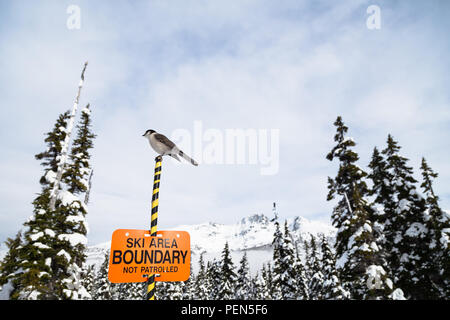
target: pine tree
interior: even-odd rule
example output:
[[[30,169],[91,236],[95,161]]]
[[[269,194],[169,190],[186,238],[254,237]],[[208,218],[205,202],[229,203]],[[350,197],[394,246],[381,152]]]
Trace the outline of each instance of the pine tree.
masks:
[[[297,282],[296,267],[295,250],[291,236],[288,227],[287,222],[285,220],[284,235],[280,232],[278,222],[275,223],[276,229],[273,242],[274,252],[273,286],[274,288],[274,299],[292,300],[297,298]]]
[[[111,284],[112,289],[113,287],[113,292],[112,299],[119,300],[142,300],[143,292],[142,287],[142,283],[140,282],[136,282],[138,283],[129,283]]]
[[[431,241],[429,245],[429,254],[428,261],[433,262],[429,264],[429,278],[432,285],[433,291],[430,295],[431,298],[448,299],[450,296],[450,215],[440,208],[439,203],[439,198],[435,193],[433,187],[433,180],[437,178],[438,174],[433,171],[424,158],[422,158],[421,166],[422,176],[422,182],[421,186],[426,197],[426,207],[427,227],[431,234]]]
[[[155,293],[155,300],[169,300],[169,298],[167,292],[169,282],[158,282],[158,289]],[[140,300],[142,300],[142,297],[145,297],[147,291],[148,283],[144,282],[142,282],[140,288],[136,291],[140,292]]]
[[[77,135],[72,144],[72,147],[70,155],[70,162],[63,174],[62,178],[66,185],[69,192],[73,194],[80,194],[86,192],[89,188],[89,180],[91,169],[89,162],[90,158],[89,150],[93,148],[93,139],[97,136],[91,132],[91,121],[90,117],[91,113],[90,106],[89,104],[81,110],[80,124],[76,125],[77,131]]]
[[[210,286],[209,279],[207,276],[207,271],[204,262],[203,257],[203,253],[201,253],[199,259],[199,270],[196,277],[195,276],[194,290],[196,295],[196,299],[203,300],[207,300],[209,296],[209,288]]]
[[[261,272],[261,276],[264,281],[264,284],[267,289],[267,292],[263,294],[265,295],[263,296],[267,296],[266,300],[270,300],[273,299],[273,292],[274,294],[273,287],[273,276],[272,269],[270,263],[267,263],[267,265],[263,264],[262,270]]]
[[[21,271],[15,274],[15,281],[16,289],[11,296],[11,299],[56,299],[63,296],[63,288],[55,283],[58,278],[58,273],[54,267],[56,261],[63,258],[58,255],[56,245],[57,241],[55,229],[56,217],[55,213],[49,209],[50,195],[50,191],[53,186],[55,179],[58,159],[61,156],[62,144],[66,136],[66,128],[68,117],[68,111],[59,116],[52,130],[46,134],[46,138],[47,150],[36,155],[35,158],[41,161],[41,165],[44,166],[44,174],[40,179],[42,189],[33,202],[34,210],[33,214],[24,225],[25,227],[23,239],[23,243],[19,251],[20,260],[18,266]]]
[[[236,275],[234,271],[234,265],[231,258],[228,243],[227,241],[224,248],[222,252],[221,268],[220,281],[220,285],[218,295],[218,300],[230,300],[234,298],[234,294],[236,285]]]
[[[3,291],[3,295],[9,297],[14,294],[16,290],[17,282],[16,274],[20,271],[19,267],[21,262],[20,257],[20,248],[22,244],[22,239],[21,232],[18,232],[15,238],[8,238],[5,243],[8,249],[6,254],[0,263],[0,292]]]
[[[83,287],[86,289],[89,294],[89,295],[92,299],[93,290],[94,292],[95,273],[95,269],[94,265],[90,265],[85,263],[82,268],[81,276],[82,282]]]
[[[325,236],[323,234],[321,241],[322,260],[321,262],[323,277],[323,281],[320,294],[320,299],[329,300],[339,300],[346,299],[349,295],[349,293],[345,291],[341,284],[338,273],[335,266],[336,262],[334,255]]]
[[[187,280],[183,282],[182,299],[183,300],[193,300],[195,295],[195,288],[194,290],[195,281],[192,266],[192,262],[190,259],[190,276]]]
[[[386,159],[386,170],[389,175],[391,193],[390,198],[384,199],[384,209],[386,217],[384,232],[386,240],[386,250],[390,252],[388,264],[394,277],[394,283],[405,292],[407,298],[418,299],[427,299],[433,297],[433,291],[432,284],[428,276],[431,262],[428,258],[429,246],[432,241],[432,235],[427,226],[425,213],[426,209],[426,201],[416,190],[416,181],[413,176],[413,169],[407,165],[408,159],[399,154],[400,147],[390,134],[387,140],[387,146],[382,152]]]
[[[313,300],[319,300],[322,298],[321,295],[322,290],[323,276],[321,264],[321,260],[314,235],[311,234],[310,247],[310,253],[307,259],[308,271],[309,269],[310,277],[308,284],[309,291],[309,298]]]
[[[53,183],[55,178],[58,167],[58,159],[61,157],[62,145],[66,136],[66,130],[68,121],[70,117],[69,111],[67,111],[60,115],[57,120],[52,131],[47,133],[44,141],[47,143],[47,148],[45,151],[35,155],[36,160],[41,160],[41,165],[45,167],[45,172],[40,181],[41,185],[53,187]]]
[[[265,279],[262,275],[261,273],[257,273],[253,279],[252,281],[253,283],[253,295],[255,300],[269,300],[270,298],[270,294],[269,289],[267,283]]]
[[[182,282],[167,282],[166,285],[166,290],[167,299],[170,300],[183,300],[183,291],[184,283]]]
[[[50,210],[51,192],[55,187],[57,170],[61,160],[64,142],[67,137],[67,123],[70,117],[68,112],[59,115],[52,131],[46,134],[47,150],[34,156],[44,167],[44,174],[40,180],[42,189],[33,202],[34,209],[33,215],[24,223],[23,244],[20,249],[19,256],[21,260],[18,264],[20,272],[16,273],[14,282],[17,288],[11,297],[13,299],[84,299],[89,298],[89,294],[82,284],[81,277],[81,267],[85,259],[84,251],[87,241],[86,237],[87,229],[84,218],[87,211],[86,207],[80,199],[68,191],[60,192],[56,201],[55,210]],[[88,125],[83,128],[89,130]],[[80,133],[83,123],[79,128]]]
[[[55,212],[57,221],[57,228],[55,228],[59,242],[57,244],[59,251],[58,255],[64,255],[66,261],[61,261],[59,281],[65,287],[63,290],[66,298],[73,299],[77,299],[81,296],[85,295],[85,289],[79,283],[81,268],[85,260],[85,255],[87,240],[87,224],[85,218],[88,211],[87,207],[80,196],[88,190],[88,179],[91,171],[89,162],[90,156],[89,150],[93,148],[93,140],[95,136],[91,131],[90,109],[88,104],[81,112],[81,117],[80,122],[76,127],[77,131],[77,135],[73,142],[68,165],[62,176],[62,180],[67,187],[66,190],[61,190],[58,195]]]
[[[61,144],[61,152],[57,159],[57,170],[53,180],[52,187],[50,193],[50,199],[49,208],[53,211],[55,210],[60,188],[61,181],[66,169],[66,165],[67,157],[69,151],[69,147],[71,136],[77,110],[82,87],[84,83],[84,74],[89,63],[85,62],[84,67],[81,74],[81,79],[79,83],[76,97],[68,121],[67,125],[65,128],[65,137]]]
[[[378,247],[377,260],[380,264],[385,266],[386,271],[390,274],[392,273],[388,263],[388,259],[389,253],[386,248],[386,241],[384,229],[388,215],[392,211],[394,203],[391,197],[393,193],[391,185],[391,177],[387,169],[387,163],[383,156],[375,146],[369,166],[371,170],[368,177],[372,182],[372,187],[369,191],[370,196],[374,197],[369,214],[369,220],[372,222],[373,234],[375,238],[374,240]]]
[[[108,277],[109,255],[109,249],[105,254],[103,262],[98,271],[94,279],[95,279],[93,288],[94,290],[92,297],[95,300],[112,300],[116,294],[114,285],[109,281]]]
[[[299,253],[298,246],[295,246],[295,264],[294,268],[295,270],[294,272],[296,276],[297,287],[296,294],[297,299],[306,300],[310,299],[309,295],[308,282],[306,274],[305,267],[303,264]]]
[[[283,294],[281,290],[280,283],[280,278],[283,272],[282,266],[283,252],[282,253],[283,247],[283,236],[280,230],[279,224],[277,220],[275,220],[275,230],[272,243],[273,251],[273,259],[274,267],[271,273],[270,273],[272,278],[271,285],[271,295],[274,300],[280,300],[283,298]]]
[[[339,160],[339,168],[337,176],[333,179],[329,177],[328,182],[329,193],[327,200],[333,200],[337,195],[341,198],[334,208],[332,216],[333,224],[338,230],[335,244],[337,260],[336,265],[345,289],[350,292],[352,299],[375,299],[388,295],[392,285],[383,268],[376,259],[378,250],[370,218],[372,209],[366,199],[368,195],[368,188],[364,179],[368,175],[356,163],[359,159],[358,154],[351,149],[356,145],[353,139],[345,136],[348,130],[339,115],[334,124],[337,131],[334,139],[337,144],[326,157],[331,161],[335,159]],[[376,286],[372,286],[373,270],[377,270]],[[384,274],[380,275],[382,270]]]
[[[240,266],[238,270],[237,282],[236,283],[235,299],[240,300],[250,300],[254,297],[250,294],[253,292],[252,281],[249,268],[247,254],[245,251],[240,262]]]
[[[206,269],[206,272],[207,282],[209,286],[209,295],[208,299],[211,300],[216,300],[220,299],[219,295],[221,288],[221,281],[222,283],[221,274],[221,263],[215,259],[211,260],[213,261],[208,261]]]

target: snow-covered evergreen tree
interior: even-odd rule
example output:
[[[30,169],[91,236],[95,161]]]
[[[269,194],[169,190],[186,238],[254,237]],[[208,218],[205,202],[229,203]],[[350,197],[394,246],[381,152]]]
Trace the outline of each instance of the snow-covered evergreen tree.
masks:
[[[252,292],[253,294],[253,285],[250,273],[247,256],[245,251],[240,262],[240,266],[237,273],[237,278],[235,294],[235,299],[240,300],[248,300],[253,299]]]
[[[207,297],[211,300],[215,300],[220,299],[220,294],[222,281],[221,270],[221,262],[214,259],[212,261],[208,261],[206,269],[206,272],[207,282],[209,286],[209,297]]]
[[[345,291],[341,284],[338,273],[336,269],[336,261],[333,253],[325,236],[323,235],[321,240],[321,244],[322,258],[321,262],[323,278],[323,282],[321,288],[319,299],[328,300],[339,300],[346,299],[349,295],[349,293]]]
[[[426,158],[422,158],[421,166],[422,180],[421,186],[426,197],[426,207],[427,227],[431,234],[431,241],[428,248],[429,252],[430,269],[428,270],[429,274],[429,278],[432,285],[432,291],[428,298],[439,299],[448,299],[450,296],[450,214],[441,209],[439,205],[439,198],[435,193],[433,187],[433,180],[437,178],[438,174],[432,170],[425,159]]]
[[[231,258],[229,248],[228,242],[226,242],[224,248],[222,252],[221,269],[220,274],[220,285],[217,300],[230,300],[234,298],[234,296],[236,285],[236,274],[234,271],[234,265]]]
[[[282,265],[283,255],[282,251],[283,243],[283,235],[280,229],[279,223],[275,219],[275,230],[272,243],[273,251],[273,259],[272,259],[274,266],[271,275],[272,279],[271,284],[271,295],[274,300],[282,300],[283,296],[279,283],[283,272]]]
[[[155,293],[155,299],[158,300],[170,300],[170,298],[167,289],[168,291],[168,288],[169,282],[159,282],[158,285],[158,289]],[[141,289],[145,289],[144,291],[146,292],[148,284],[146,283],[144,283],[144,287],[141,286]],[[141,295],[141,300],[142,298],[142,293]],[[140,290],[141,292],[144,290]]]
[[[109,253],[109,249],[105,254],[103,262],[100,267],[96,275],[95,274],[94,282],[92,298],[95,300],[113,300],[116,295],[116,287],[110,282],[108,278],[109,257],[110,251]]]
[[[192,261],[191,260],[190,267],[190,276],[187,280],[183,282],[183,288],[182,286],[183,292],[182,300],[193,300],[195,297],[195,290],[194,285],[195,287],[195,281],[193,273],[192,265]]]
[[[168,300],[183,300],[183,294],[184,282],[167,282],[166,285],[166,289],[165,289]]]
[[[88,189],[88,181],[91,169],[89,161],[90,159],[90,151],[93,147],[93,140],[95,136],[91,131],[90,109],[88,104],[81,112],[81,117],[80,122],[76,127],[77,131],[77,135],[73,142],[70,154],[70,161],[62,176],[62,180],[66,186],[65,190],[61,190],[58,194],[55,211],[56,217],[56,232],[58,241],[57,246],[59,250],[57,255],[63,257],[59,263],[60,272],[59,281],[65,285],[63,291],[67,299],[77,299],[84,296],[86,290],[81,286],[79,281],[81,268],[85,260],[85,253],[87,242],[88,225],[86,221],[87,207],[81,197]]]
[[[336,144],[327,156],[328,160],[332,161],[336,158],[339,162],[339,167],[337,175],[334,179],[328,177],[328,184],[329,192],[327,200],[331,200],[338,196],[339,200],[333,211],[332,218],[333,225],[338,229],[335,244],[337,261],[336,266],[340,275],[344,288],[350,292],[352,299],[374,299],[386,297],[391,293],[392,283],[383,268],[376,259],[378,250],[370,218],[372,209],[367,202],[368,188],[364,179],[368,175],[356,163],[360,157],[352,149],[356,144],[352,138],[346,137],[347,129],[340,115],[334,123],[337,132],[334,138]],[[376,285],[372,283],[374,273],[376,269]]]
[[[388,180],[391,192],[389,198],[383,199],[386,218],[384,233],[386,240],[386,250],[390,253],[388,261],[396,286],[402,289],[407,298],[418,299],[426,299],[434,291],[429,276],[430,264],[434,263],[428,260],[429,247],[434,238],[427,225],[426,201],[417,191],[415,186],[417,182],[413,176],[413,169],[407,165],[408,159],[399,154],[400,147],[390,134],[387,140],[387,146],[382,152],[386,160],[386,170],[389,176]]]
[[[53,128],[46,136],[47,149],[35,156],[44,167],[44,173],[40,180],[42,189],[33,202],[33,215],[24,223],[23,242],[18,253],[17,271],[14,275],[15,290],[12,291],[11,299],[85,299],[90,297],[81,280],[81,267],[85,259],[84,253],[87,240],[86,236],[87,230],[84,217],[87,212],[86,206],[75,194],[82,191],[69,188],[74,193],[64,190],[59,193],[55,203],[55,210],[51,210],[51,192],[55,189],[56,178],[67,136],[67,128],[70,117],[68,112],[59,115]],[[93,135],[89,132],[89,120],[87,116],[82,116],[78,140],[74,142],[74,149],[81,148],[77,153],[84,156],[71,163],[76,166],[81,163],[80,170],[89,166],[89,150],[92,146]],[[72,178],[72,185],[83,180],[83,174]]]
[[[64,113],[60,114],[55,123],[53,130],[47,133],[44,141],[45,141],[47,145],[47,149],[45,151],[35,155],[36,160],[40,160],[41,164],[44,168],[44,175],[41,177],[40,182],[42,186],[47,186],[52,188],[53,186],[58,168],[58,161],[61,156],[62,147],[65,137],[66,139],[67,124],[70,117],[69,110]]]
[[[113,298],[119,300],[142,300],[143,294],[143,292],[142,283],[138,282],[136,283],[127,283],[113,284],[114,290],[113,290],[115,294]]]
[[[253,283],[253,298],[256,300],[269,300],[270,298],[270,291],[268,287],[267,282],[261,273],[257,273],[253,279],[252,281]]]
[[[387,163],[383,156],[375,146],[369,166],[370,170],[371,170],[367,177],[372,181],[372,186],[368,194],[374,198],[371,204],[371,210],[369,212],[369,219],[372,223],[374,240],[378,247],[377,260],[380,264],[385,266],[385,270],[390,274],[392,273],[388,263],[389,252],[386,248],[386,240],[384,230],[387,218],[392,211],[392,207],[394,203],[391,197],[393,193],[390,180],[391,178],[387,169]]]
[[[263,266],[261,272],[261,277],[263,278],[265,285],[267,288],[267,298],[268,300],[273,299],[273,292],[274,294],[273,287],[273,279],[272,268],[269,262],[267,264],[263,264]]]
[[[307,265],[310,277],[308,283],[309,299],[315,300],[319,300],[322,298],[321,296],[323,280],[324,277],[322,272],[321,259],[317,245],[315,236],[311,234],[311,236],[309,248],[310,248],[308,257],[307,258]]]
[[[297,285],[296,265],[297,267],[295,252],[295,248],[288,227],[286,220],[284,230],[284,236],[279,229],[278,221],[275,223],[276,229],[274,235],[273,245],[274,249],[274,258],[273,279],[274,299],[283,300],[291,300],[297,298]]]
[[[16,276],[20,271],[21,273],[20,267],[21,263],[20,254],[20,249],[22,245],[22,237],[21,232],[18,232],[14,238],[8,238],[5,243],[8,249],[6,254],[0,263],[0,291],[5,298],[10,297],[14,294],[17,289],[17,284],[18,280]]]
[[[15,279],[16,289],[10,297],[12,299],[57,299],[64,296],[63,291],[66,287],[57,281],[60,272],[55,267],[58,260],[60,259],[55,229],[57,224],[56,214],[49,209],[50,193],[55,178],[58,158],[61,156],[62,142],[65,138],[68,113],[67,111],[59,116],[52,130],[46,134],[46,138],[47,150],[36,155],[36,159],[40,160],[43,167],[44,165],[44,174],[40,180],[42,188],[41,193],[37,196],[33,202],[34,209],[33,214],[24,224],[25,228],[23,234],[23,243],[19,251],[20,262],[18,264],[20,271],[15,274]]]
[[[195,278],[194,289],[195,294],[195,298],[199,300],[207,300],[209,297],[209,287],[210,289],[209,279],[207,275],[207,271],[205,266],[203,257],[203,253],[201,253],[199,259],[199,270]]]
[[[67,167],[63,174],[62,178],[67,187],[67,190],[73,194],[78,194],[85,193],[89,187],[89,179],[91,171],[92,170],[89,162],[90,158],[90,151],[93,147],[93,139],[97,136],[91,132],[91,119],[90,117],[91,113],[90,106],[89,104],[81,110],[81,114],[80,123],[76,126],[77,130],[77,134],[72,144],[70,156],[70,163],[65,167]]]
[[[302,300],[308,300],[309,298],[308,280],[307,277],[304,264],[302,262],[299,252],[297,244],[295,247],[295,268],[294,266],[295,271],[294,272],[296,276],[297,287],[296,294],[296,298]]]
[[[81,277],[82,284],[89,294],[89,297],[92,298],[93,290],[94,290],[95,276],[95,269],[94,265],[85,263],[82,268]]]

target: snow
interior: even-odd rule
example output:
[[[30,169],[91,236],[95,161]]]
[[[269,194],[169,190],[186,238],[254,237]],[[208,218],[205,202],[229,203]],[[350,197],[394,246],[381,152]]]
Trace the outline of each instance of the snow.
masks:
[[[33,245],[41,249],[50,249],[50,247],[46,245],[39,242],[35,242],[37,243],[33,243]]]
[[[80,202],[80,199],[69,191],[61,191],[58,196],[58,199],[61,200],[63,206],[67,206],[72,204],[72,203],[77,201]]]
[[[48,183],[53,184],[56,180],[56,173],[54,171],[50,170],[46,172],[45,179]]]
[[[393,289],[393,283],[391,279],[387,278],[385,281],[385,282],[389,289]]]
[[[401,199],[398,204],[398,208],[397,206],[396,211],[397,213],[401,213],[403,211],[409,211],[411,206],[411,202],[406,199]]]
[[[409,194],[416,197],[416,199],[420,200],[424,198],[419,194],[415,188],[414,188],[410,190]]]
[[[450,243],[450,228],[446,228],[442,230],[441,236],[439,240],[441,244],[445,247],[447,247]]]
[[[58,195],[58,199],[61,200],[63,206],[70,206],[74,208],[80,208],[80,204],[81,206],[85,212],[88,212],[88,209],[84,202],[80,200],[77,196],[66,190],[62,191],[61,190],[59,194]]]
[[[85,108],[82,109],[81,112],[86,114],[89,115],[91,114],[91,110],[90,109],[85,107]]]
[[[373,251],[378,252],[379,250],[379,248],[375,242],[372,242],[370,245],[370,247]]]
[[[36,290],[32,291],[28,296],[28,299],[31,300],[37,300],[39,295],[41,294],[37,291]]]
[[[81,215],[71,215],[73,216],[68,216],[66,219],[67,222],[78,223],[85,222],[85,218]]]
[[[336,268],[338,269],[342,269],[346,264],[348,260],[348,253],[347,251],[343,253],[341,257],[339,257],[336,261]]]
[[[86,236],[83,235],[78,233],[73,233],[75,234],[62,234],[58,235],[58,239],[63,240],[65,240],[69,242],[71,246],[77,246],[78,244],[87,245],[87,240]]]
[[[406,297],[405,299],[404,294],[402,290],[398,288],[399,289],[394,290],[390,297],[392,298],[390,299],[397,300],[406,300]]]
[[[11,280],[8,280],[8,282],[2,286],[0,288],[0,300],[9,300],[10,294],[14,288]]]
[[[64,250],[63,249],[61,250],[57,253],[57,256],[62,256],[67,260],[65,261],[70,262],[71,258],[70,254],[69,254]]]
[[[366,222],[363,226],[364,230],[370,233],[372,232],[372,227],[367,223]]]
[[[39,232],[31,235],[30,236],[31,241],[35,241],[43,236],[44,234],[43,232]]]
[[[345,137],[342,142],[343,143],[348,142],[349,141],[354,142],[354,138],[352,137]]]
[[[217,252],[221,252],[227,241],[231,250],[244,250],[250,248],[261,247],[271,245],[276,226],[264,215],[254,215],[243,219],[238,224],[226,225],[211,223],[205,223],[197,225],[184,225],[177,227],[171,230],[180,230],[189,231],[191,238],[191,245],[192,249],[198,251]],[[303,235],[323,233],[327,236],[335,235],[335,229],[330,225],[317,221],[310,221],[304,218],[298,217],[295,219],[288,219],[289,228],[293,231],[293,235],[296,239]]]
[[[411,225],[408,229],[405,234],[406,235],[410,237],[418,237],[422,235],[425,235],[427,231],[427,229],[424,225],[420,223],[415,222],[411,224]]]
[[[47,229],[44,230],[44,233],[53,238],[53,236],[54,238],[56,234],[55,233],[53,230],[47,228]]]

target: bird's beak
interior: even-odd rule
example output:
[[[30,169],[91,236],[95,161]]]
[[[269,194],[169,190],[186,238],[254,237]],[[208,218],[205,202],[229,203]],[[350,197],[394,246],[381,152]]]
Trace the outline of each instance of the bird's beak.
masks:
[[[145,134],[141,135],[144,136],[145,136]]]

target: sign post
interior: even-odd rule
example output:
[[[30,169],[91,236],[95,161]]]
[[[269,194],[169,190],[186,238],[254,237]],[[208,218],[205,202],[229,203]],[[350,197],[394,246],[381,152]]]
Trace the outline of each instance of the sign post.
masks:
[[[159,206],[159,190],[161,174],[162,160],[162,156],[157,156],[155,159],[155,166],[154,177],[153,190],[151,210],[151,221],[150,236],[156,236],[157,230],[158,204]],[[148,278],[147,283],[148,283],[147,288],[146,300],[155,300],[155,274],[151,274]]]

